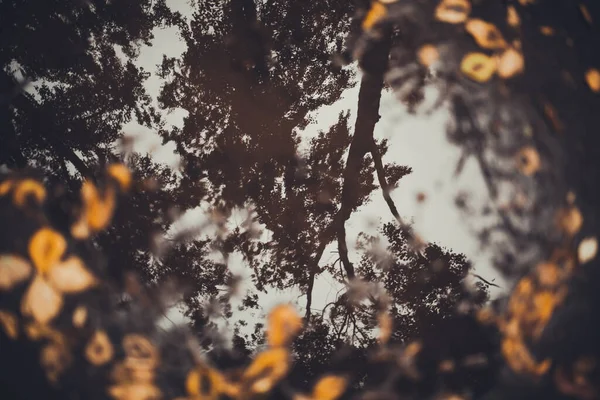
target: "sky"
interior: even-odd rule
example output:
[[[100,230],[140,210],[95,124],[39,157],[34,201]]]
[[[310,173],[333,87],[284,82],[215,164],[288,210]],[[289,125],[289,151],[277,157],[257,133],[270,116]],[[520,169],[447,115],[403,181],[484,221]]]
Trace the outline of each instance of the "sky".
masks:
[[[390,193],[403,219],[413,222],[415,231],[424,239],[466,255],[473,264],[477,274],[504,287],[502,279],[490,265],[490,254],[480,250],[472,225],[478,222],[463,216],[454,203],[456,195],[463,191],[471,195],[470,202],[479,203],[487,200],[487,193],[478,167],[474,160],[467,161],[461,175],[457,177],[453,175],[460,153],[458,148],[448,143],[445,131],[448,112],[442,108],[430,115],[409,115],[391,92],[383,92],[381,104],[381,118],[376,126],[374,134],[376,139],[388,138],[389,149],[383,161],[411,166],[414,172],[402,178],[397,189]],[[146,83],[146,88],[151,96],[156,100],[162,83],[155,73],[164,53],[167,57],[179,56],[186,48],[178,36],[176,29],[156,29],[152,47],[144,46],[137,64],[153,74]],[[349,123],[353,127],[356,114],[359,85],[344,91],[337,103],[322,108],[313,113],[314,122],[299,133],[302,142],[307,143],[310,139],[336,122],[341,111],[350,110],[351,116]],[[155,160],[176,167],[178,162],[173,143],[161,146],[161,140],[155,132],[132,122],[124,127],[124,135],[136,138],[134,150],[151,154]],[[378,220],[382,223],[394,221],[380,191],[374,191],[370,202],[358,210],[347,222],[347,237],[349,250],[354,246],[358,234],[369,224]],[[272,290],[260,297],[262,309],[258,315],[234,315],[247,320],[260,319],[273,306],[282,302],[292,302],[302,313],[307,299],[297,290],[280,291]],[[334,299],[342,285],[323,273],[315,283],[313,294],[313,307],[316,311]],[[189,211],[178,224],[182,227],[198,223],[206,218],[206,204]],[[232,272],[248,277],[249,272],[240,255],[233,255],[228,263]],[[178,109],[165,113],[167,124],[181,127],[187,111]],[[321,260],[322,265],[337,259],[333,243],[325,251]],[[186,15],[190,15],[190,9],[182,0],[171,0],[169,5]],[[183,320],[181,313],[175,308],[168,314],[169,320],[177,323]],[[425,201],[417,202],[417,193],[425,193]],[[491,287],[492,298],[500,294],[501,290]],[[427,91],[427,98],[435,97],[435,89]],[[242,220],[242,216],[233,216],[234,220]]]

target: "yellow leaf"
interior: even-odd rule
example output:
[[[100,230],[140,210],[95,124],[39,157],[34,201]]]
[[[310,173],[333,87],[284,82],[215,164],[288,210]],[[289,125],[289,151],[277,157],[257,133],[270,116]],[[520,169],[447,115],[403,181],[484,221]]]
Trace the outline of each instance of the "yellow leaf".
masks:
[[[38,274],[34,279],[24,295],[22,300],[21,309],[22,315],[31,316],[40,324],[45,325],[55,317],[59,313],[63,305],[63,297]]]
[[[525,66],[523,55],[518,51],[512,48],[509,48],[500,55],[498,59],[498,68],[497,72],[500,77],[504,79],[510,78],[524,70],[524,64]]]
[[[78,220],[71,228],[71,234],[78,239],[85,239],[93,232],[102,230],[108,226],[113,214],[115,206],[115,196],[114,189],[108,188],[104,196],[100,196],[96,187],[91,181],[85,181],[82,186],[81,191],[81,195],[83,202],[83,207],[82,214]]]
[[[268,320],[267,340],[270,346],[276,347],[286,345],[298,332],[302,327],[302,320],[293,307],[289,305],[279,305],[272,310],[269,315]]]
[[[24,331],[26,335],[30,340],[34,341],[38,341],[42,339],[48,339],[55,342],[60,341],[61,333],[55,329],[48,326],[34,321],[34,322],[29,323],[24,326]]]
[[[338,376],[330,375],[322,378],[318,381],[313,390],[313,399],[318,400],[334,400],[340,397],[346,388],[347,384],[347,380],[345,378]]]
[[[84,215],[75,222],[71,227],[71,234],[74,238],[82,240],[88,238],[90,235],[90,230],[86,220],[85,215]]]
[[[87,309],[83,306],[79,306],[74,310],[73,314],[72,319],[73,326],[77,328],[82,328],[87,320],[87,313],[88,315]]]
[[[7,194],[12,189],[13,185],[13,181],[9,180],[6,180],[0,183],[0,196],[3,196]]]
[[[25,205],[25,203],[28,197],[33,197],[40,205],[45,199],[46,195],[46,191],[43,185],[36,181],[32,179],[25,179],[17,184],[14,193],[14,201],[16,205],[21,206]]]
[[[32,268],[31,264],[21,257],[10,255],[0,255],[0,291],[4,291],[12,289],[15,286],[29,278],[32,272]]]
[[[581,264],[587,263],[592,260],[596,256],[598,249],[598,240],[594,237],[589,237],[582,240],[578,247],[578,257]]]
[[[108,167],[108,174],[112,177],[118,182],[120,186],[122,191],[128,190],[131,184],[131,174],[129,170],[125,165],[121,164],[113,164]]]
[[[55,264],[47,273],[47,278],[50,284],[57,290],[62,293],[77,293],[85,290],[96,284],[96,278],[85,267],[81,259],[77,257],[71,256],[66,261]]]
[[[61,342],[52,342],[43,348],[40,354],[40,364],[44,369],[48,378],[51,382],[56,382],[61,374],[68,366],[71,360],[66,348]]]
[[[521,149],[517,155],[517,166],[521,173],[527,176],[531,176],[538,172],[541,165],[541,161],[540,156],[536,149],[530,146]]]
[[[288,351],[283,348],[273,348],[257,355],[255,359],[246,370],[243,375],[244,381],[254,381],[251,386],[252,391],[256,393],[264,393],[270,390],[276,383],[280,379],[287,373],[289,367],[288,363],[289,359]]]
[[[541,284],[545,286],[555,286],[559,283],[561,276],[560,270],[559,270],[558,266],[552,263],[540,263],[537,268],[538,278]]]
[[[161,398],[161,391],[157,387],[152,384],[146,383],[133,383],[129,384],[123,384],[109,387],[109,392],[110,396],[117,400],[157,400]]]
[[[35,266],[40,273],[45,273],[61,259],[67,247],[67,242],[59,233],[49,228],[42,228],[34,234],[29,243],[29,254]]]
[[[462,72],[468,77],[478,82],[487,82],[493,75],[497,68],[497,63],[495,59],[482,53],[468,53],[463,59],[460,67]]]
[[[7,336],[11,339],[15,340],[18,335],[18,329],[17,320],[15,316],[9,312],[0,310],[0,325],[4,330]]]
[[[92,229],[93,230],[98,231],[105,228],[111,220],[115,205],[115,199],[113,191],[109,189],[103,198],[100,198],[94,186],[94,194],[93,199],[86,204],[87,209],[86,210],[87,222]],[[93,187],[93,186],[90,182],[90,187]]]
[[[581,228],[583,224],[583,217],[579,209],[574,206],[559,211],[557,217],[559,227],[565,231],[568,235],[572,236],[576,234]]]
[[[471,11],[471,3],[467,0],[442,0],[436,9],[435,14],[436,19],[443,22],[454,24],[462,23],[466,21]]]
[[[107,334],[103,331],[96,331],[91,338],[86,347],[85,352],[86,359],[93,365],[98,366],[105,364],[111,360],[114,353],[113,346]]]
[[[514,6],[510,5],[507,9],[507,22],[511,27],[516,28],[520,25],[520,18]]]
[[[466,31],[473,36],[479,46],[486,49],[496,49],[505,48],[507,44],[498,28],[493,24],[487,22],[480,19],[469,19],[465,25]]]
[[[425,67],[429,67],[439,60],[439,52],[436,47],[430,44],[428,44],[421,47],[418,51],[418,58],[420,63]]]
[[[385,6],[379,2],[375,1],[372,4],[370,9],[362,23],[363,30],[367,30],[371,29],[374,25],[386,16],[387,10]]]
[[[217,399],[224,385],[224,380],[220,373],[210,368],[199,366],[189,372],[186,381],[186,388],[188,395],[195,397],[199,397],[206,400],[213,399]]]
[[[124,337],[122,344],[126,355],[123,366],[133,381],[140,382],[152,382],[155,374],[155,369],[159,362],[159,354],[157,349],[148,338],[138,334],[129,334]]]
[[[600,92],[600,71],[597,69],[594,68],[590,69],[586,72],[585,77],[587,83],[591,90],[596,93]]]

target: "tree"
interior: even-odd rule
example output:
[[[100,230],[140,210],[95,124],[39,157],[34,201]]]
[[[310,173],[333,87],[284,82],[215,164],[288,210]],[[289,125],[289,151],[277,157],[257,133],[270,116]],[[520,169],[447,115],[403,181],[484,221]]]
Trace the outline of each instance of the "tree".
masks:
[[[0,162],[23,168],[28,163],[36,162],[47,167],[49,172],[60,173],[67,179],[65,162],[69,162],[82,175],[90,175],[92,166],[97,159],[104,160],[119,136],[121,126],[135,116],[140,123],[147,125],[155,124],[158,118],[150,105],[150,100],[141,85],[148,75],[132,63],[141,44],[150,44],[154,27],[173,22],[179,16],[170,12],[163,1],[147,1],[141,2],[111,2],[99,1],[80,3],[50,1],[33,4],[24,2],[3,2],[1,8],[3,32],[0,45],[2,73],[1,91],[14,94],[3,104],[3,136],[8,144],[1,153]],[[26,80],[37,82],[40,86],[36,97],[28,95],[14,95],[21,92],[12,73],[17,70]],[[115,45],[123,52],[122,57],[117,53]]]

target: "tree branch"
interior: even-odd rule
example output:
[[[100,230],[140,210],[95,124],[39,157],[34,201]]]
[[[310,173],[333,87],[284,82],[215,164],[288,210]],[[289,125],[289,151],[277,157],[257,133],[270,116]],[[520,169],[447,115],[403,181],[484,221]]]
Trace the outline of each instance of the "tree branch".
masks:
[[[339,211],[334,218],[334,222],[326,228],[321,236],[320,240],[320,244],[317,250],[317,252],[313,260],[312,259],[312,264],[307,291],[307,302],[305,316],[305,320],[309,321],[311,312],[312,298],[312,292],[316,275],[319,269],[318,264],[327,245],[331,241],[326,238],[334,231],[335,223],[338,217]]]
[[[382,191],[383,196],[390,211],[395,218],[401,226],[406,229],[408,226],[402,219],[393,200],[390,195],[389,185],[385,176],[385,172],[383,164],[381,155],[374,140],[372,140],[370,152],[373,158],[376,170],[377,177]]]
[[[349,153],[343,175],[344,180],[341,199],[341,204],[337,226],[337,236],[339,253],[342,264],[349,280],[355,277],[354,267],[349,259],[346,238],[345,223],[352,211],[357,206],[360,184],[359,177],[364,157],[369,150],[373,141],[374,128],[380,117],[379,110],[382,90],[384,86],[384,74],[387,69],[392,40],[392,32],[388,29],[381,40],[374,45],[369,58],[375,68],[369,73],[365,72],[362,77],[359,93],[357,113],[357,118],[355,123],[353,140],[350,146]]]

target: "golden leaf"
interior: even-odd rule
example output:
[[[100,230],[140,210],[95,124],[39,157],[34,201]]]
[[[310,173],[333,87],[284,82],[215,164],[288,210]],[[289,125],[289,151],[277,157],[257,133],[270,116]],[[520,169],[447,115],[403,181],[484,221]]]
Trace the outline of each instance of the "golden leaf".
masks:
[[[274,308],[270,313],[268,319],[267,341],[269,345],[274,347],[286,345],[302,327],[302,320],[293,307],[289,305],[281,305]]]
[[[493,323],[496,319],[496,317],[494,313],[491,308],[487,307],[484,307],[477,311],[477,315],[476,316],[478,321],[482,324],[489,324]]]
[[[534,295],[533,299],[534,311],[537,317],[541,323],[545,324],[550,318],[557,304],[559,299],[554,293],[548,291],[544,291]]]
[[[0,196],[4,196],[5,195],[12,189],[13,185],[13,181],[9,180],[6,180],[0,183]]]
[[[520,18],[513,5],[507,7],[507,22],[511,27],[515,28],[519,26],[520,24]]]
[[[48,379],[52,382],[56,382],[61,374],[68,366],[70,362],[70,358],[64,345],[59,342],[52,342],[43,348],[40,354],[40,363],[46,372]]]
[[[223,377],[216,371],[210,368],[207,368],[203,366],[198,366],[198,367],[190,371],[186,379],[186,388],[188,395],[195,397],[199,396],[204,399],[217,399],[223,387],[224,381]]]
[[[123,367],[132,380],[136,382],[142,382],[151,383],[154,379],[155,374],[154,369],[158,364],[159,355],[157,350],[150,340],[143,336],[138,334],[128,334],[123,339],[123,345],[126,357],[123,363]]]
[[[81,195],[84,205],[80,218],[71,228],[71,234],[78,239],[86,239],[92,232],[102,230],[107,226],[112,217],[115,205],[115,196],[114,189],[108,189],[102,198],[95,185],[89,181],[85,181],[82,186],[81,191]]]
[[[467,0],[443,0],[436,9],[435,14],[436,19],[443,22],[454,24],[462,23],[466,21],[471,11],[471,3]]]
[[[385,6],[379,2],[375,1],[372,4],[370,9],[362,23],[362,29],[367,30],[371,29],[376,23],[386,16],[387,10]]]
[[[535,365],[535,361],[521,340],[516,338],[506,338],[502,343],[502,352],[510,367],[517,373],[524,372],[532,369]]]
[[[71,234],[74,238],[82,240],[88,238],[90,235],[90,230],[86,219],[84,215],[83,217],[79,218],[71,227]]]
[[[594,237],[587,237],[581,241],[578,247],[578,258],[580,263],[583,264],[588,262],[595,258],[597,254],[598,248],[598,240]]]
[[[44,324],[39,323],[34,321],[24,326],[24,330],[26,335],[30,340],[34,341],[38,341],[42,339],[48,339],[55,342],[60,342],[62,335],[59,331]]]
[[[343,377],[333,375],[329,375],[321,378],[316,384],[313,390],[312,398],[320,400],[334,400],[340,397],[345,390],[347,385],[347,380]]]
[[[283,348],[274,348],[258,354],[254,360],[246,370],[243,375],[243,379],[247,382],[252,380],[251,390],[256,393],[264,393],[270,390],[276,383],[280,379],[287,373],[289,367],[288,363],[289,359],[288,351]]]
[[[418,58],[420,63],[425,67],[429,67],[439,60],[439,52],[436,47],[430,44],[428,44],[421,47],[418,51]]]
[[[14,201],[16,205],[21,206],[25,205],[27,198],[31,196],[40,204],[45,200],[46,195],[46,191],[43,185],[36,181],[32,179],[25,179],[17,184],[14,193]]]
[[[145,369],[154,369],[158,363],[158,352],[155,346],[150,341],[150,340],[143,336],[138,334],[129,334],[124,337],[122,342],[126,357],[125,363],[127,367]]]
[[[47,278],[50,284],[57,290],[62,293],[77,293],[85,290],[96,284],[96,278],[85,267],[82,260],[77,257],[73,256],[67,259],[66,261],[55,264],[47,273]]]
[[[538,172],[541,165],[541,161],[540,156],[536,149],[530,146],[521,149],[517,155],[517,165],[520,172],[527,176],[531,176]]]
[[[403,356],[411,359],[417,355],[421,350],[422,349],[422,345],[419,341],[414,341],[409,344],[408,344],[403,353]]]
[[[11,313],[6,311],[0,310],[0,325],[3,329],[9,338],[15,340],[18,335],[18,326],[16,317]]]
[[[558,212],[557,219],[559,227],[565,231],[568,235],[572,236],[576,234],[581,228],[583,224],[583,217],[581,213],[577,207],[572,206],[567,209],[563,209]]]
[[[29,278],[32,272],[32,265],[24,259],[18,256],[8,255],[0,255],[0,291],[4,291],[12,289],[15,286]]]
[[[96,331],[91,338],[86,347],[85,352],[86,359],[93,365],[98,366],[105,364],[111,360],[114,353],[113,346],[107,334],[103,331]]]
[[[524,70],[524,65],[525,65],[523,56],[520,52],[513,48],[509,48],[500,55],[498,59],[498,68],[497,72],[500,77],[504,79],[510,78]]]
[[[538,278],[541,284],[547,286],[556,286],[560,281],[561,274],[558,266],[552,263],[540,263],[537,268]]]
[[[49,322],[59,313],[63,305],[63,297],[38,274],[33,280],[23,297],[21,307],[22,315],[31,316],[39,323],[43,325]]]
[[[497,63],[495,59],[482,53],[468,53],[463,59],[460,67],[462,72],[469,78],[482,83],[488,81],[494,74],[497,68]]]
[[[518,318],[514,318],[510,320],[501,328],[507,337],[509,337],[516,338],[520,336],[521,333],[521,329]]]
[[[469,19],[465,25],[466,31],[473,36],[478,45],[486,49],[494,49],[505,48],[507,44],[498,28],[493,24],[484,21],[480,19]]]
[[[82,328],[87,320],[87,315],[88,313],[86,307],[82,306],[78,306],[74,311],[72,317],[72,322],[74,327],[78,328]]]
[[[108,174],[112,177],[120,184],[121,190],[125,191],[129,189],[132,180],[130,171],[125,165],[121,164],[113,164],[108,167]]]
[[[89,189],[94,191],[94,198],[86,204],[87,208],[86,213],[88,226],[89,225],[92,230],[98,231],[105,228],[111,220],[115,205],[115,198],[114,193],[109,189],[103,198],[100,198],[95,187],[90,183],[88,183],[88,187],[94,189]]]
[[[109,394],[114,398],[118,400],[157,400],[161,398],[161,391],[154,385],[146,383],[133,383],[129,384],[124,384],[113,386],[109,388]]]
[[[67,246],[66,240],[57,232],[49,228],[42,228],[34,234],[29,243],[29,254],[35,266],[40,273],[45,273],[58,262],[59,262],[66,250]]]
[[[600,72],[597,68],[593,68],[586,71],[585,78],[588,85],[593,92],[598,93],[600,92]]]

